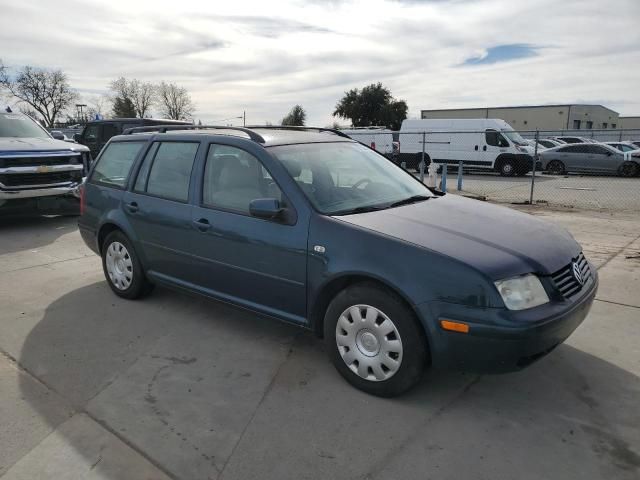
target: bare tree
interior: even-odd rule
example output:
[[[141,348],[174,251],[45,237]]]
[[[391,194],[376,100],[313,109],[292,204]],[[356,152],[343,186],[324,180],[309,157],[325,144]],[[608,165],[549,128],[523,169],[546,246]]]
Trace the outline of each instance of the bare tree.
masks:
[[[143,118],[149,114],[151,106],[156,102],[156,88],[152,83],[133,79],[129,80],[123,77],[121,77],[116,80],[112,81],[109,86],[114,95],[112,100],[115,104],[117,98],[120,104],[128,104],[130,101],[135,110],[135,115],[140,118]]]
[[[103,95],[99,95],[92,98],[91,100],[87,101],[88,105],[86,112],[88,119],[94,119],[98,116],[103,117],[103,118],[108,116],[108,112],[107,103],[111,101],[107,96]]]
[[[41,117],[34,109],[27,105],[23,104],[19,106],[19,111],[24,114],[30,117],[39,122],[40,122]]]
[[[166,118],[177,120],[186,120],[191,119],[195,109],[195,107],[187,90],[183,87],[181,87],[174,83],[169,83],[162,81],[158,87],[158,99],[161,115]]]
[[[0,60],[0,88],[4,90],[22,102],[32,107],[42,118],[48,127],[53,127],[56,119],[65,109],[71,105],[77,96],[76,92],[70,87],[66,74],[61,70],[47,70],[29,66],[25,66],[18,70],[15,76],[10,76],[5,65]]]
[[[134,105],[138,117],[143,118],[149,113],[151,106],[155,103],[156,97],[156,88],[152,83],[140,81],[134,78],[130,83],[131,99]]]

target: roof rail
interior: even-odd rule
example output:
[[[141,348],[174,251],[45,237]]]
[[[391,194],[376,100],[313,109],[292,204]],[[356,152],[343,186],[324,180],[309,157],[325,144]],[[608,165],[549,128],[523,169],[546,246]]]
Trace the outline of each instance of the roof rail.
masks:
[[[264,138],[260,135],[247,128],[215,125],[156,125],[154,126],[134,127],[123,130],[123,135],[138,133],[152,132],[163,133],[174,130],[203,130],[214,129],[239,131],[248,135],[251,140],[260,143],[265,143]]]
[[[301,126],[288,126],[258,125],[252,125],[245,128],[258,129],[286,130],[301,131],[308,131],[329,132],[339,136],[347,138],[352,138],[344,133],[338,130],[330,128],[313,127]]]

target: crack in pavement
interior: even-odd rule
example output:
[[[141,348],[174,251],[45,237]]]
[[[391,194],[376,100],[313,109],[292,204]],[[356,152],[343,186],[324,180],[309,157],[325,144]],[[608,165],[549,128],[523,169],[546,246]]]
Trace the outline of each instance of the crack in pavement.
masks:
[[[4,270],[0,270],[0,275],[9,273],[13,273],[27,270],[40,267],[46,267],[48,266],[66,262],[79,260],[87,258],[92,258],[96,255],[87,255],[82,256],[48,262],[40,264],[23,267],[15,269]]]
[[[359,477],[362,480],[373,480],[379,473],[384,465],[388,464],[391,458],[395,457],[399,453],[409,444],[414,441],[415,437],[424,432],[425,427],[431,422],[439,417],[450,408],[458,403],[471,389],[475,385],[481,380],[482,375],[478,375],[461,389],[459,393],[455,395],[453,399],[436,410],[433,414],[429,416],[422,422],[408,435],[403,440],[390,450],[381,458],[365,473]]]
[[[611,304],[616,305],[632,308],[636,309],[640,309],[640,306],[627,304],[608,300],[595,298],[595,301]]]
[[[615,253],[611,254],[601,265],[597,267],[597,270],[600,270],[606,266],[611,261],[616,257],[626,250],[628,248],[634,243],[639,240],[640,240],[640,235],[638,235],[626,244],[618,249]]]
[[[36,375],[23,365],[14,357],[0,348],[0,354],[4,357],[21,372],[48,390],[52,392],[62,399],[68,406],[71,414],[69,418],[73,417],[77,414],[83,414],[110,433],[125,445],[135,452],[167,476],[170,480],[180,480],[177,476],[168,470],[134,443],[130,441],[110,426],[104,421],[96,417],[83,406],[75,405],[64,395]],[[57,425],[51,433],[55,432]]]
[[[303,331],[293,335],[286,355],[282,362],[278,366],[272,378],[255,408],[250,418],[247,422],[242,431],[231,452],[222,467],[217,478],[221,479],[236,450],[241,442],[246,432],[256,416],[261,406],[271,391],[282,369],[292,355],[294,349],[294,345],[299,338],[307,332]]]

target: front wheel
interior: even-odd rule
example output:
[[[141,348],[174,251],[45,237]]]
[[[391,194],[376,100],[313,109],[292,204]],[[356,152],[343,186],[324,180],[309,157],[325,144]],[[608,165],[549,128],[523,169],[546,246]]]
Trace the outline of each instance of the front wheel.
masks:
[[[324,332],[328,353],[337,370],[350,384],[363,391],[377,396],[388,397],[399,395],[412,387],[419,381],[425,366],[427,355],[427,348],[423,332],[414,314],[401,299],[387,290],[374,284],[364,283],[351,286],[339,293],[330,304],[325,315]]]
[[[121,231],[114,231],[107,236],[102,247],[102,261],[104,273],[107,281],[110,287],[115,294],[123,298],[130,299],[136,299],[146,294],[152,289],[152,285],[147,279],[144,273],[142,266],[132,245],[128,238]]]
[[[499,170],[501,176],[506,176],[508,177],[516,175],[517,171],[515,163],[513,160],[507,159],[508,160],[503,160],[500,165]]]
[[[630,161],[625,161],[619,168],[618,173],[620,176],[627,177],[633,177],[637,176],[639,171],[639,167],[637,163]]]

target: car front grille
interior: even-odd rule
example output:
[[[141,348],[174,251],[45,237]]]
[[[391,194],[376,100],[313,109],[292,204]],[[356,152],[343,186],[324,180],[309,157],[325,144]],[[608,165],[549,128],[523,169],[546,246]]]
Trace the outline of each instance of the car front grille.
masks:
[[[82,172],[78,170],[74,170],[72,171],[53,172],[43,173],[22,173],[0,174],[0,182],[6,187],[13,187],[39,185],[44,185],[77,182],[81,180],[82,176]]]
[[[575,259],[563,268],[552,274],[552,280],[555,286],[564,298],[568,298],[580,292],[585,284],[586,285],[592,276],[588,262],[582,252]],[[577,278],[581,276],[582,282]],[[574,265],[577,266],[574,272]]]
[[[0,157],[0,168],[35,166],[51,166],[73,164],[81,164],[81,155],[72,155],[70,156],[44,156],[22,157],[12,157],[4,158]]]

